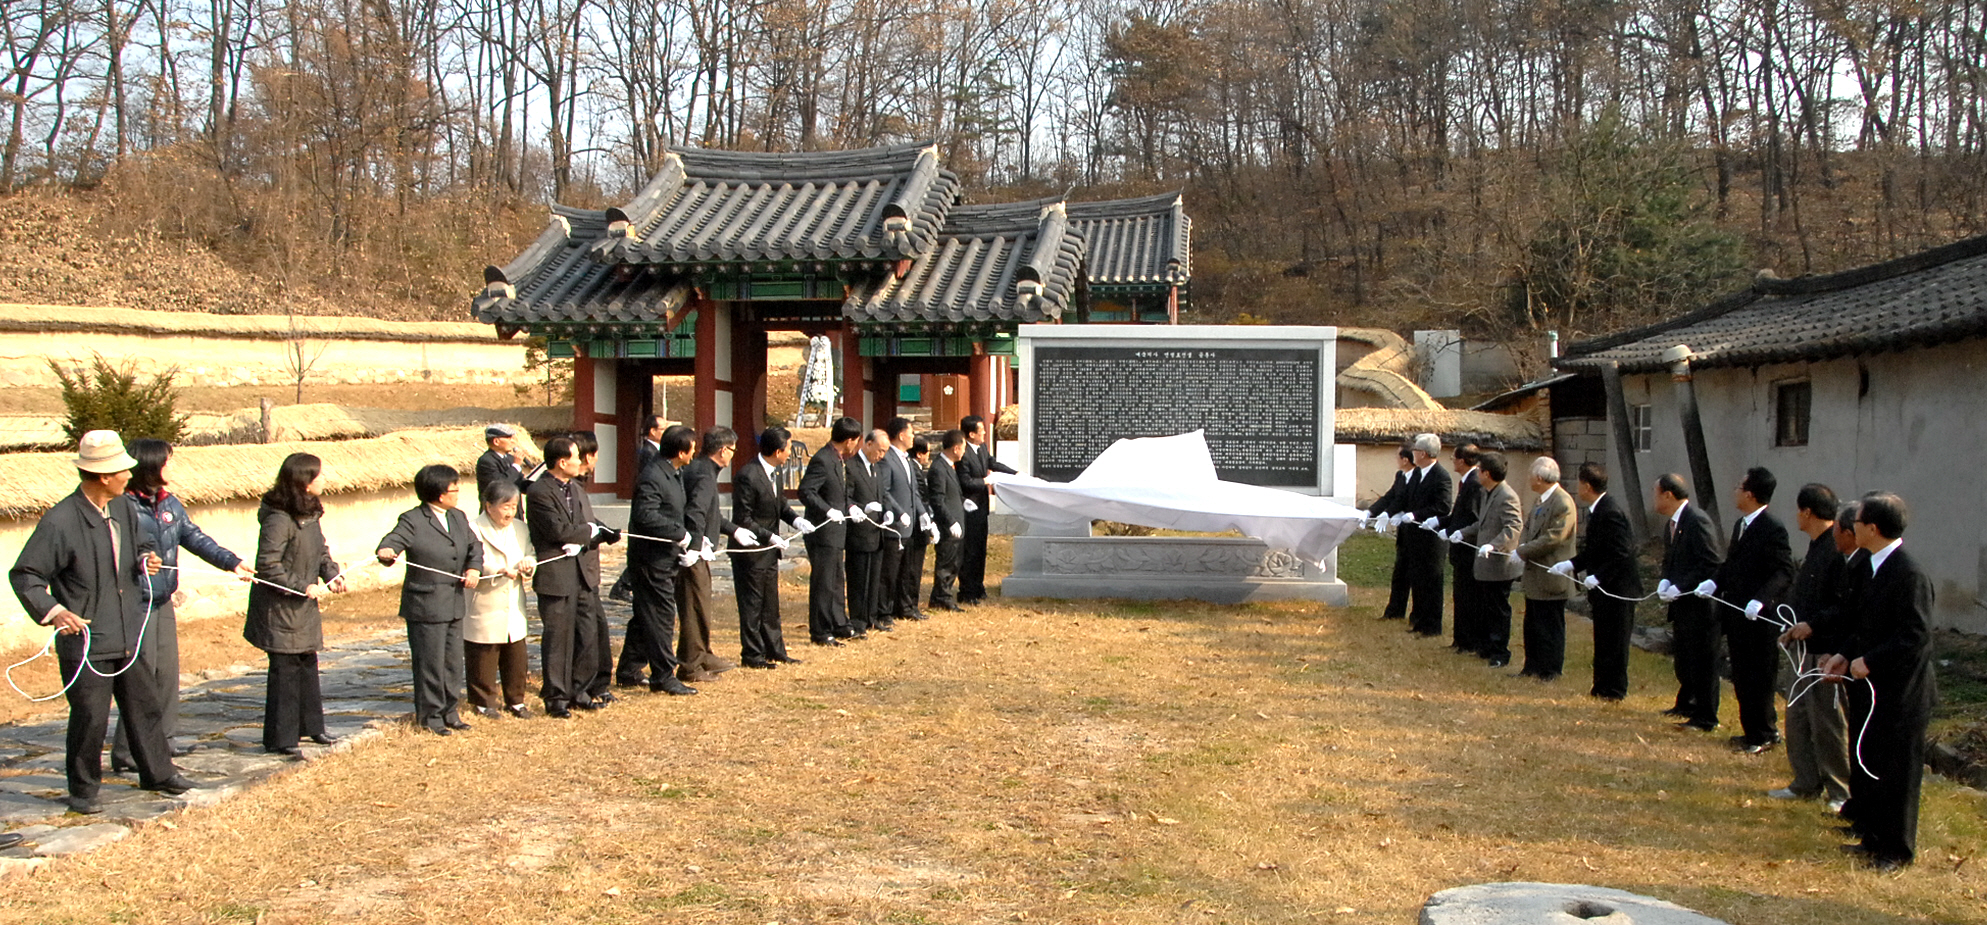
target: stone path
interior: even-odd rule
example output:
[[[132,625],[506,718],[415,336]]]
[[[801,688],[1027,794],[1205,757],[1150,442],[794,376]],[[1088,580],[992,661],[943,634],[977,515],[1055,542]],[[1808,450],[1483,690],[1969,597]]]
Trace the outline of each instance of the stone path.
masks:
[[[125,837],[130,827],[190,806],[211,805],[241,792],[247,786],[295,765],[295,761],[265,753],[260,742],[267,668],[248,664],[183,676],[178,743],[195,749],[174,762],[202,787],[178,797],[139,790],[135,773],[111,773],[106,749],[100,816],[78,816],[67,813],[64,763],[66,711],[0,728],[0,830],[20,832],[23,845],[0,852],[0,878],[33,869],[51,858],[86,851]],[[339,641],[320,653],[320,682],[328,731],[342,740],[329,747],[303,743],[306,761],[347,749],[378,734],[378,725],[409,720],[412,710],[412,677],[404,632],[396,631],[365,638]],[[607,601],[604,608],[617,641],[631,612],[628,605]],[[728,563],[721,557],[713,571],[714,594],[721,597],[732,594]],[[624,554],[610,546],[602,559],[605,582],[620,574]],[[537,671],[537,619],[530,620],[532,669]]]

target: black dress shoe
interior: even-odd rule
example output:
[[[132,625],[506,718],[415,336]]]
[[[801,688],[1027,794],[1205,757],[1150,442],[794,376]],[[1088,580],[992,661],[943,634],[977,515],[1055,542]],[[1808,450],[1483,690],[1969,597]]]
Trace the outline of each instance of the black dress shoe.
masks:
[[[585,701],[576,701],[570,704],[571,710],[591,712],[601,710],[604,706],[599,700],[589,700]]]
[[[1707,723],[1693,720],[1675,724],[1679,730],[1709,733],[1714,731],[1718,728],[1716,723]]]
[[[617,678],[615,682],[616,686],[623,688],[638,688],[647,686],[648,682],[644,679],[638,678],[631,680],[623,678]]]
[[[1742,753],[1750,755],[1762,754],[1775,748],[1782,741],[1778,735],[1766,739],[1757,741],[1742,741],[1738,748]]]
[[[124,761],[112,760],[110,767],[111,773],[132,773],[138,770],[135,764]]]
[[[183,757],[192,753],[196,747],[190,744],[181,745],[177,744],[170,746],[169,751],[171,757]]]
[[[664,676],[663,680],[651,685],[651,690],[655,692],[664,693],[674,696],[684,696],[697,694],[698,691],[672,676]]]
[[[8,832],[10,833],[0,833],[0,850],[16,847],[23,842],[24,837],[18,833]]]
[[[307,737],[313,742],[320,745],[332,745],[339,741],[341,737],[328,733],[320,733]]]
[[[742,666],[749,669],[773,669],[777,667],[776,663],[768,660],[752,659],[745,659],[741,661]]]
[[[573,717],[570,710],[565,704],[548,704],[545,711],[545,715],[552,718],[561,719],[567,719]]]
[[[839,639],[831,636],[829,637],[820,637],[811,639],[812,644],[819,646],[829,647],[842,646],[845,644]]]
[[[69,813],[80,815],[94,815],[103,812],[102,807],[95,798],[89,798],[70,796],[64,801]]]
[[[793,665],[803,664],[803,660],[787,655],[773,657],[772,661]]]
[[[458,718],[452,721],[445,721],[445,727],[453,730],[462,731],[466,731],[472,729],[472,725]]]
[[[279,755],[292,758],[300,758],[304,757],[302,749],[298,746],[290,746],[286,747],[265,747],[265,752],[270,754]]]
[[[592,699],[595,703],[604,705],[619,702],[619,697],[610,691],[597,695]]]
[[[1690,715],[1690,711],[1681,707],[1672,707],[1672,708],[1661,711],[1659,715],[1670,717],[1683,718],[1687,719]]]
[[[526,719],[530,718],[532,714],[523,703],[509,705],[504,709],[514,717],[520,719]]]
[[[150,785],[141,785],[141,789],[173,795],[180,795],[197,788],[198,785],[181,774],[176,774],[171,777],[154,783]]]
[[[1507,659],[1491,657],[1487,661],[1487,666],[1494,669],[1504,667],[1509,663]]]
[[[922,613],[913,613],[904,616],[903,618],[915,621],[921,621],[926,620],[929,618]]]
[[[446,725],[435,726],[425,727],[438,736],[449,736],[453,734],[453,730]]]
[[[894,622],[890,621],[879,622],[874,628],[878,631],[883,632],[890,632],[894,631]]]

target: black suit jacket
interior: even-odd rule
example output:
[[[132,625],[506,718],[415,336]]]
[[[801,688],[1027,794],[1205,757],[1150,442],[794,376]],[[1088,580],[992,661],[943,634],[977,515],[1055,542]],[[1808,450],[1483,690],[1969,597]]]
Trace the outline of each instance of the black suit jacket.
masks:
[[[1015,470],[992,458],[991,453],[984,445],[975,446],[968,441],[966,451],[955,468],[964,499],[973,501],[982,513],[989,511],[989,494],[986,477],[990,471],[1015,474]]]
[[[928,465],[922,465],[913,457],[912,462],[912,480],[917,503],[917,513],[933,515],[936,523],[934,506],[930,490],[930,474]],[[903,540],[905,547],[923,547],[930,544],[929,535],[922,527],[922,522],[914,517],[914,521]]]
[[[470,569],[483,570],[483,546],[471,528],[466,513],[456,508],[447,508],[447,528],[445,532],[430,508],[424,504],[400,514],[395,526],[376,546],[401,552],[407,562],[460,575]],[[446,623],[463,618],[467,609],[464,582],[409,566],[404,577],[400,602],[400,616],[409,622]]]
[[[800,516],[769,477],[759,458],[755,456],[742,464],[733,464],[732,521],[737,526],[752,531],[756,540],[753,546],[769,545],[782,522],[790,525]],[[737,546],[735,539],[730,545]]]
[[[1733,540],[1722,563],[1715,573],[1719,599],[1742,608],[1753,600],[1759,600],[1770,611],[1786,594],[1793,581],[1796,570],[1792,557],[1788,530],[1768,509],[1758,513],[1751,526],[1739,532],[1743,519],[1735,522]]]
[[[1583,542],[1572,560],[1576,571],[1584,571],[1599,578],[1601,589],[1622,596],[1641,596],[1644,592],[1636,560],[1636,550],[1631,526],[1624,511],[1611,494],[1603,494],[1587,518],[1587,528]]]
[[[1934,692],[1930,629],[1934,592],[1930,580],[1903,546],[1893,550],[1874,574],[1858,583],[1859,591],[1840,653],[1851,659],[1862,658],[1868,667],[1870,681],[1877,691],[1878,710],[1898,710],[1906,714],[1929,710]],[[1870,574],[1868,556],[1848,566]]]
[[[497,453],[493,448],[480,455],[476,465],[476,475],[478,495],[479,500],[487,484],[498,481],[508,481],[517,486],[522,493],[530,484],[526,479],[526,472],[518,467],[509,456]]]
[[[828,510],[840,511],[845,515],[849,505],[844,461],[831,443],[821,448],[810,460],[803,474],[799,489],[805,517],[816,525],[817,529],[805,537],[807,545],[831,548],[845,548],[847,541],[846,524],[829,521]]]
[[[686,497],[683,522],[691,538],[691,547],[701,549],[703,540],[708,538],[714,550],[723,548],[726,538],[736,526],[723,516],[719,501],[719,480],[720,470],[714,460],[699,456],[681,469],[683,491]]]
[[[1448,514],[1441,518],[1439,528],[1445,531],[1457,531],[1474,525],[1480,516],[1485,494],[1475,478],[1474,467],[1464,474],[1457,476],[1454,502]],[[1452,562],[1476,555],[1476,550],[1464,544],[1452,544],[1450,551]]]
[[[949,529],[952,524],[965,522],[965,512],[963,507],[964,495],[959,478],[955,472],[955,466],[942,453],[934,456],[927,475],[928,489],[928,502],[942,539],[949,538]]]
[[[1408,490],[1406,472],[1397,472],[1390,488],[1372,503],[1367,510],[1368,515],[1376,517],[1406,510]],[[1481,503],[1479,498],[1479,509]]]
[[[1676,588],[1687,595],[1705,580],[1714,578],[1722,559],[1709,518],[1695,502],[1687,502],[1677,525],[1676,536],[1669,537],[1669,521],[1664,521],[1659,527],[1667,537],[1661,573]]]
[[[1431,464],[1417,482],[1413,477],[1414,471],[1408,472],[1407,503],[1405,510],[1414,514],[1417,523],[1426,524],[1440,519],[1451,512],[1455,496],[1454,475],[1436,462]]]
[[[1839,636],[1843,609],[1844,574],[1848,560],[1836,547],[1832,526],[1811,541],[1787,596],[1787,602],[1794,611],[1794,620],[1808,623],[1812,633],[1807,646],[1815,653],[1833,653],[1840,647]]]
[[[859,454],[846,460],[846,471],[848,498],[850,503],[864,509],[866,516],[892,524],[901,510],[884,489],[884,466],[889,463],[888,458],[871,465]],[[846,548],[852,551],[871,552],[885,547],[897,534],[873,523],[863,522],[850,525]],[[867,506],[872,503],[882,504],[884,512],[880,515],[869,511]]]
[[[665,543],[630,538],[629,555],[638,562],[651,563],[676,557],[682,548],[680,541],[689,536],[686,521],[687,495],[683,471],[659,457],[651,457],[651,463],[641,470],[631,502],[629,528],[632,533],[661,538]]]
[[[526,494],[527,519],[534,557],[541,563],[533,573],[533,589],[542,596],[573,596],[581,590],[598,588],[600,572],[599,555],[593,527],[593,511],[582,481],[562,483],[554,476],[548,475],[533,482]],[[585,547],[579,557],[563,558],[563,545],[578,544]],[[566,503],[567,490],[574,494],[576,511]]]
[[[636,451],[636,470],[638,474],[646,469],[648,465],[659,453],[659,447],[648,441],[645,437],[638,439]]]

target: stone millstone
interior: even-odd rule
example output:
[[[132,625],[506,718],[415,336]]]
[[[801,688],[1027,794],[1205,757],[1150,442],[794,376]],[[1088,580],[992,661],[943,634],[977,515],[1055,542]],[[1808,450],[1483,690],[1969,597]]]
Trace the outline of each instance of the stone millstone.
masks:
[[[1434,893],[1421,910],[1420,925],[1643,925],[1723,925],[1727,923],[1662,900],[1613,889],[1585,885],[1520,882],[1504,882],[1456,888]]]

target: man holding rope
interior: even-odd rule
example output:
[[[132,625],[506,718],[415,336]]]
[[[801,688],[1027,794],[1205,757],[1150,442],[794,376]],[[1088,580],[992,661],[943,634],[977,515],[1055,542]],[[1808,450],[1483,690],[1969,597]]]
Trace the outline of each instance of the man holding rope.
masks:
[[[639,473],[630,508],[629,572],[633,589],[633,613],[624,642],[623,661],[644,664],[650,673],[647,683],[652,691],[682,696],[698,693],[676,675],[680,665],[670,648],[678,618],[677,571],[694,552],[683,518],[687,501],[682,470],[690,461],[696,444],[693,430],[680,424],[666,429],[659,437],[659,449]]]
[[[1740,517],[1734,525],[1726,557],[1711,582],[1711,593],[1726,605],[1718,614],[1728,649],[1734,693],[1738,702],[1743,735],[1732,739],[1734,749],[1757,755],[1776,746],[1780,741],[1775,712],[1775,685],[1779,656],[1775,640],[1782,628],[1768,618],[1791,586],[1795,571],[1787,529],[1767,510],[1778,485],[1774,475],[1763,467],[1748,468],[1733,495]]]
[[[102,753],[111,702],[115,701],[128,733],[132,759],[138,769],[142,789],[178,795],[196,787],[173,764],[163,732],[160,700],[153,678],[128,670],[137,662],[148,611],[140,585],[159,571],[162,562],[124,492],[135,464],[115,431],[91,431],[82,436],[74,463],[79,475],[79,488],[42,516],[9,576],[23,610],[40,624],[56,628],[54,643],[70,709],[66,741],[69,809],[78,814],[98,814]]]
[[[1673,661],[1678,690],[1674,704],[1665,714],[1680,718],[1679,728],[1709,733],[1717,727],[1719,684],[1715,666],[1719,639],[1711,602],[1694,593],[1713,578],[1722,559],[1709,516],[1690,503],[1690,491],[1682,476],[1673,473],[1660,476],[1653,491],[1654,508],[1664,519],[1665,549],[1657,595],[1667,606],[1673,633]]]
[[[1569,577],[1575,570],[1588,573],[1584,581],[1592,614],[1594,643],[1592,697],[1616,701],[1624,699],[1628,691],[1628,669],[1634,620],[1634,600],[1645,594],[1636,562],[1636,550],[1631,525],[1622,507],[1608,494],[1608,475],[1604,467],[1590,461],[1578,469],[1577,496],[1587,511],[1587,532],[1576,556],[1554,568]]]
[[[1818,667],[1820,660],[1836,648],[1832,632],[1842,614],[1844,578],[1849,556],[1856,551],[1852,517],[1846,529],[1837,529],[1836,519],[1841,513],[1836,494],[1825,485],[1808,484],[1797,495],[1796,527],[1811,540],[1790,592],[1789,603],[1798,621],[1779,638],[1782,645],[1806,641],[1808,654],[1792,664],[1795,682],[1787,691],[1786,748],[1793,779],[1787,786],[1768,791],[1768,797],[1788,800],[1824,797],[1831,812],[1839,812],[1847,800],[1849,775],[1846,722],[1838,686],[1802,684],[1802,677]]]

